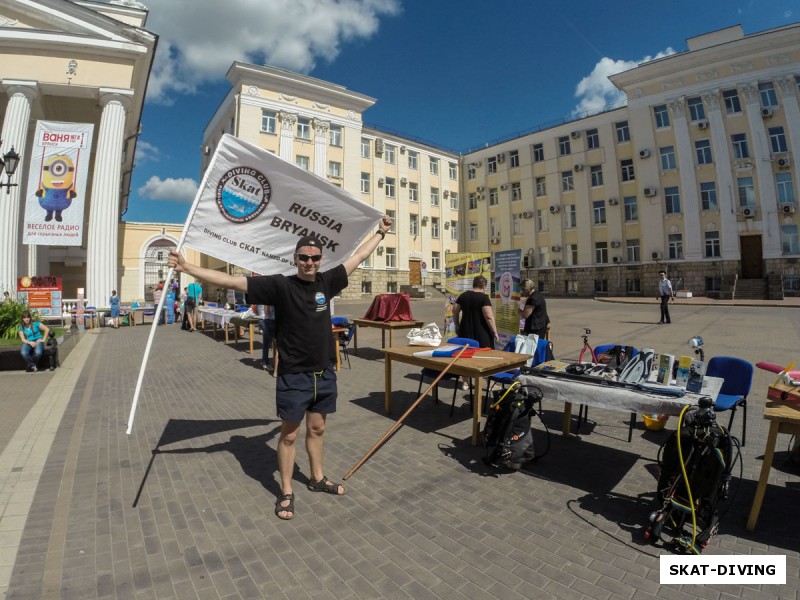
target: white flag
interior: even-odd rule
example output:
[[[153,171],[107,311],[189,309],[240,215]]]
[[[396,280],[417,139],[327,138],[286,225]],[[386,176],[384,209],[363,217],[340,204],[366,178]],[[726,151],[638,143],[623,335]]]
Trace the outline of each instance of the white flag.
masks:
[[[299,237],[310,235],[319,239],[322,246],[326,269],[342,263],[358,246],[360,242],[382,217],[381,211],[355,198],[347,192],[267,151],[226,134],[222,138],[211,161],[185,227],[185,244],[215,258],[264,274],[296,274],[296,266],[292,258]]]

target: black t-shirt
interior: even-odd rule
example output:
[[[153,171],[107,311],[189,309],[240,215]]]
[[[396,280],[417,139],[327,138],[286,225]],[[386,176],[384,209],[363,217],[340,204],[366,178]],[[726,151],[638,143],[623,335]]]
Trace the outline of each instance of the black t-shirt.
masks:
[[[335,358],[335,348],[331,328],[330,300],[349,284],[344,266],[340,265],[328,271],[317,274],[314,282],[304,281],[295,275],[289,276],[277,275],[248,277],[247,303],[271,305],[275,307],[276,334],[281,373],[292,373],[320,371],[328,367]]]
[[[526,308],[529,306],[533,308],[531,315],[525,321],[523,332],[527,334],[538,332],[546,328],[549,322],[549,318],[547,313],[545,297],[540,292],[536,291],[526,300]]]
[[[494,348],[494,337],[488,324],[483,314],[483,307],[487,306],[491,307],[491,302],[487,294],[470,290],[461,294],[456,301],[460,308],[458,334],[459,336],[477,340],[482,348]]]

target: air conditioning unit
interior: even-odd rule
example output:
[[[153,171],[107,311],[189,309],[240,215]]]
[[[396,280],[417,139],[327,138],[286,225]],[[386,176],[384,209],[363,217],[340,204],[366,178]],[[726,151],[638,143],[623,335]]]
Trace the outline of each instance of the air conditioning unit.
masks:
[[[443,196],[444,198],[448,198],[450,194],[450,191],[448,190],[444,190],[443,192]]]
[[[209,155],[211,150],[209,145],[203,145],[201,148],[203,155],[207,156],[208,155]]]
[[[522,218],[527,219],[532,218],[534,215],[533,211],[523,211],[521,214]]]
[[[618,264],[622,262],[622,257],[618,256],[614,256],[612,259],[612,262]]]
[[[795,210],[794,205],[792,204],[786,203],[781,205],[781,211],[785,214],[794,214]]]
[[[614,206],[618,205],[618,199],[614,197],[612,197],[608,199],[608,201],[609,205]]]
[[[552,266],[557,267],[561,265],[561,261],[557,259],[551,261]]]
[[[560,206],[558,205],[551,205],[549,208],[549,210],[551,214],[555,214],[560,212]]]
[[[556,253],[561,251],[561,247],[557,245],[554,245],[550,247],[552,252]]]
[[[375,141],[375,154],[378,155],[382,155],[384,151],[384,140],[378,137]]]
[[[786,157],[782,157],[777,159],[777,166],[780,168],[789,168],[791,164],[790,158]]]
[[[652,260],[660,260],[661,258],[661,253],[656,251],[657,252],[652,252],[651,256]]]
[[[502,184],[501,183],[500,189],[503,190],[507,190],[508,188],[508,184],[504,184],[506,183]]]
[[[383,254],[383,248],[382,246],[378,246],[377,250],[377,254]]]
[[[403,177],[400,180],[400,184],[403,186],[407,185],[408,181],[407,178]]]
[[[755,216],[756,211],[755,207],[753,207],[747,206],[742,209],[742,215],[747,219],[753,219]]]
[[[697,125],[698,129],[704,130],[708,128],[708,121],[704,119],[700,119],[702,120],[697,121]]]
[[[761,109],[761,116],[764,118],[769,118],[773,116],[773,109],[769,107],[765,107]]]
[[[475,161],[477,162],[470,163],[470,166],[477,168],[479,168],[482,166],[482,162],[480,161]]]
[[[650,157],[651,154],[649,149],[643,149],[639,151],[639,157],[640,159],[644,159]]]
[[[582,164],[575,164],[574,166],[574,170],[575,172],[579,172],[583,170],[584,169],[584,165]]]
[[[499,153],[497,156],[497,162],[500,163],[506,162],[505,161],[505,153]]]
[[[491,238],[490,239],[490,243],[495,245],[500,243],[500,238],[498,237],[493,237]]]
[[[654,187],[645,187],[644,190],[644,195],[647,197],[652,197],[656,195],[658,190]]]
[[[428,223],[429,218],[426,214],[425,216],[422,216],[421,221],[422,224],[424,225]]]
[[[482,186],[478,186],[476,189],[477,192],[480,193],[484,191],[486,189]]]
[[[613,248],[619,248],[621,245],[622,244],[618,241],[612,241],[609,245]]]
[[[478,194],[476,199],[480,201],[485,200],[485,195],[483,194]]]
[[[580,138],[581,134],[582,133],[578,130],[574,130],[576,131],[572,131],[571,134],[570,134],[573,139],[577,139]]]
[[[400,146],[400,151],[401,153],[405,153],[407,148],[403,145]]]
[[[444,225],[444,229],[447,230],[450,228],[450,221],[445,221]]]
[[[378,186],[381,187],[384,185],[385,181],[386,180],[382,177],[378,179]]]

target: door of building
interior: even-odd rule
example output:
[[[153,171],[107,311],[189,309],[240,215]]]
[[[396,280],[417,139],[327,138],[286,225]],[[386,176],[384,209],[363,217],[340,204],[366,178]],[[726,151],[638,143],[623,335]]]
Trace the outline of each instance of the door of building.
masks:
[[[421,260],[409,260],[409,284],[413,286],[417,286],[421,285],[422,281],[421,274]]]
[[[741,277],[744,279],[759,279],[763,278],[762,235],[740,236],[741,262]]]

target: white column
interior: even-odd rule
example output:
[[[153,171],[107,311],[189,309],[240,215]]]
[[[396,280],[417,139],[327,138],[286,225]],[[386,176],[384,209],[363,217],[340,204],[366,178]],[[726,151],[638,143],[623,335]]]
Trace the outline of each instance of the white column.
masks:
[[[787,125],[789,145],[795,189],[800,181],[800,137],[800,109],[796,92],[798,88],[794,78],[784,78],[777,81],[781,91],[781,99]]]
[[[294,164],[293,155],[293,150],[295,131],[298,115],[280,110],[279,114],[281,127],[279,146],[279,156],[284,159]]]
[[[678,167],[681,184],[681,198],[684,229],[684,258],[688,260],[697,260],[703,258],[700,236],[699,206],[697,194],[697,185],[694,166],[694,149],[691,142],[684,106],[684,98],[680,98],[669,103],[673,116],[673,124],[677,148]]]
[[[130,106],[131,90],[105,90],[101,88],[100,103],[103,108],[96,146],[87,241],[87,264],[86,297],[90,306],[105,306],[112,290],[118,289],[118,233],[120,217],[120,197],[121,166],[126,110]]]
[[[330,122],[314,118],[313,123],[314,130],[314,150],[315,154],[314,163],[314,173],[320,177],[325,178],[327,174],[327,150],[328,134],[330,126]]]
[[[716,169],[717,187],[717,198],[720,220],[721,258],[728,260],[736,260],[740,259],[739,250],[739,240],[733,191],[735,189],[731,169],[731,156],[719,99],[719,91],[715,90],[704,94],[703,99],[707,107],[712,149]]]
[[[20,185],[5,190],[0,189],[0,292],[7,290],[15,295],[18,276],[20,216],[20,206],[24,184],[22,180],[23,167],[21,161],[12,182]],[[4,80],[3,84],[8,94],[9,98],[2,127],[2,146],[0,154],[4,154],[13,147],[23,162],[26,158],[26,144],[32,103],[38,96],[37,83],[30,81],[18,81]],[[4,182],[8,178],[3,174]]]

